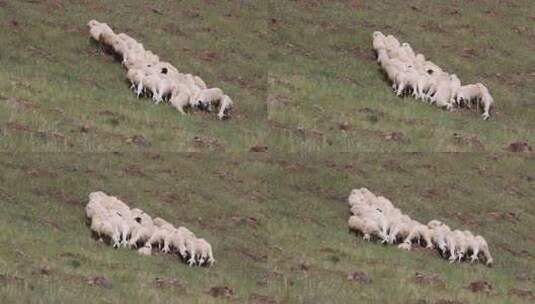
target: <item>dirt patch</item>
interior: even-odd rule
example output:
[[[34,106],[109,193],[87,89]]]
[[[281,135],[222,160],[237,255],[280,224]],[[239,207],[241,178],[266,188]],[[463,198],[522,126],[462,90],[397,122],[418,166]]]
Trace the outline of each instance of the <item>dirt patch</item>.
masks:
[[[32,271],[32,274],[37,275],[42,275],[47,276],[51,274],[51,270],[50,266],[46,265],[43,265],[38,267]]]
[[[10,285],[23,285],[25,281],[23,278],[11,275],[5,274],[0,274],[0,286],[5,285],[3,286]]]
[[[256,218],[247,216],[241,217],[243,216],[232,216],[231,219],[234,222],[238,225],[245,225],[253,228],[256,229],[258,224],[258,220]]]
[[[277,304],[278,302],[274,299],[272,297],[254,293],[249,296],[248,304]]]
[[[477,57],[478,55],[475,49],[469,48],[463,48],[460,53],[460,54],[462,57],[471,59]]]
[[[374,61],[376,60],[376,56],[374,52],[368,48],[364,48],[356,47],[352,49],[352,53],[355,57],[364,61]]]
[[[508,294],[532,300],[535,300],[535,295],[533,291],[527,289],[517,288],[513,288],[509,290]]]
[[[513,142],[504,150],[506,150],[510,152],[517,153],[528,152],[532,152],[533,150],[531,146],[526,142]]]
[[[91,286],[94,286],[102,288],[111,289],[112,287],[112,281],[108,278],[104,276],[90,276],[86,278],[86,283]]]
[[[435,273],[426,274],[424,273],[416,272],[413,280],[414,280],[415,283],[425,285],[438,285],[444,287],[445,287],[445,282],[441,279],[439,274]]]
[[[6,99],[2,96],[0,96],[0,99],[5,99],[6,104],[10,107],[14,109],[32,109],[37,107],[33,102],[15,97],[10,97]]]
[[[389,132],[384,135],[384,139],[388,141],[392,141],[400,143],[409,143],[410,141],[405,135],[404,133],[396,131],[397,132]]]
[[[271,94],[267,96],[267,103],[268,107],[286,106],[290,104],[291,103],[290,99],[284,96],[280,95],[271,95]]]
[[[431,21],[427,21],[421,25],[422,29],[427,32],[441,33],[445,33],[448,32],[444,29],[443,29],[441,25],[433,22]]]
[[[123,169],[123,171],[126,175],[133,176],[141,177],[145,177],[147,176],[142,168],[136,165],[129,165]]]
[[[225,286],[217,286],[210,288],[210,289],[207,293],[213,297],[218,298],[230,298],[234,297],[234,291],[232,288]]]
[[[362,284],[370,284],[372,283],[372,279],[371,278],[367,273],[360,271],[356,271],[349,273],[347,276],[347,280],[354,282],[356,282]]]
[[[488,293],[492,291],[493,290],[493,286],[488,282],[486,281],[474,281],[469,284],[468,289],[475,293],[483,292]]]
[[[259,144],[260,145],[255,145],[250,148],[250,152],[267,152],[268,150],[268,146]]]
[[[217,53],[212,51],[205,51],[200,53],[199,58],[204,61],[209,62],[213,62],[221,60],[221,56]]]
[[[440,299],[436,301],[435,304],[462,304],[464,303],[456,300],[442,299]]]
[[[238,248],[234,249],[238,254],[251,260],[255,262],[266,262],[267,260],[267,255],[261,255],[254,253],[250,252],[247,248]]]
[[[57,174],[53,172],[49,171],[45,169],[35,168],[33,168],[26,171],[26,174],[32,177],[45,177],[52,178],[57,177]]]
[[[479,151],[483,151],[484,150],[484,146],[479,139],[477,135],[465,135],[457,133],[453,133],[453,142],[458,145],[466,146],[466,145],[471,147],[474,148]]]
[[[173,288],[184,289],[184,287],[177,279],[171,278],[160,278],[156,277],[153,283],[154,287],[159,288]]]
[[[33,132],[33,131],[29,126],[16,122],[9,122],[7,123],[6,124],[6,128],[11,131],[20,132]]]
[[[68,194],[66,194],[62,189],[61,191],[57,191],[54,193],[54,197],[64,203],[71,205],[80,206],[84,206],[85,204],[85,202],[81,199],[79,197]]]
[[[520,215],[516,213],[512,212],[501,212],[495,211],[497,212],[490,212],[486,215],[489,215],[487,216],[495,220],[505,220],[510,222],[515,223],[519,222],[520,218]]]
[[[218,141],[218,139],[212,137],[204,136],[195,136],[193,139],[193,145],[195,148],[202,149],[211,149],[224,150],[224,148],[223,144]]]

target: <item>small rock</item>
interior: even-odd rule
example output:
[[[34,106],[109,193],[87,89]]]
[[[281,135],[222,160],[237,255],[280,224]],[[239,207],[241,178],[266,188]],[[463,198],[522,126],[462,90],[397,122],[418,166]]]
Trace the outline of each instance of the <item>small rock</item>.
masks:
[[[401,142],[405,140],[405,137],[403,133],[401,132],[390,132],[392,133],[388,133],[385,135],[385,139],[391,141]]]
[[[357,282],[363,284],[370,284],[372,283],[372,279],[371,278],[367,273],[360,271],[354,271],[356,272],[352,272],[347,275],[347,279],[350,281]]]
[[[139,146],[144,147],[150,147],[151,145],[151,144],[144,136],[140,135],[135,135],[132,137],[127,139],[127,143],[133,143]]]
[[[444,284],[444,282],[437,273],[433,273],[427,274],[416,272],[415,274],[414,281],[419,284],[440,284],[440,285]]]
[[[306,271],[310,270],[310,264],[306,263],[307,262],[303,262],[299,264],[299,269],[306,272]]]
[[[485,281],[473,281],[475,282],[471,282],[468,288],[473,292],[486,292],[486,293],[490,292],[493,288],[491,284],[489,282]]]
[[[160,288],[183,288],[183,286],[177,279],[171,278],[155,278],[154,285],[155,287]]]
[[[535,295],[531,290],[519,288],[514,288],[509,291],[510,296],[511,295],[513,295],[524,298],[535,298]]]
[[[351,130],[351,126],[348,122],[344,122],[339,125],[339,129],[343,131],[347,131]]]
[[[526,142],[513,142],[515,143],[511,143],[506,149],[507,151],[516,153],[521,152],[529,152],[533,151],[531,146]]]
[[[256,146],[252,146],[250,149],[251,152],[267,152],[268,150],[268,146],[264,145],[254,145]]]
[[[249,300],[248,303],[251,304],[277,304],[277,301],[275,300],[271,297],[253,293],[249,296]]]
[[[112,288],[112,284],[111,280],[104,276],[91,276],[87,278],[86,282],[91,286],[95,286],[104,288],[108,289]]]
[[[49,275],[51,273],[51,269],[50,266],[46,265],[44,265],[39,267],[32,273],[36,274],[43,275]]]
[[[80,131],[83,133],[87,133],[89,132],[91,127],[90,126],[89,124],[83,124],[85,125],[81,126]]]
[[[218,297],[230,298],[234,296],[234,290],[226,286],[214,286],[216,287],[212,287],[208,292],[208,294],[212,296],[217,298]]]

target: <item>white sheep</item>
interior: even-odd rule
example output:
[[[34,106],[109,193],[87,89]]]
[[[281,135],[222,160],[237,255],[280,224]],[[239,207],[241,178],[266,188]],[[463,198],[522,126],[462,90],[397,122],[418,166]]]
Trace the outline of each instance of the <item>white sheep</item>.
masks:
[[[218,102],[222,99],[224,95],[222,90],[218,88],[209,88],[211,89],[206,89],[199,91],[199,92],[195,97],[195,99],[200,106],[204,109],[210,112],[212,109],[214,102]]]
[[[482,94],[481,101],[483,104],[483,112],[482,116],[484,120],[488,120],[489,119],[491,115],[490,113],[491,111],[494,107],[494,100],[486,86],[483,86],[485,85],[479,83],[478,86],[480,87],[481,93]]]
[[[229,96],[227,95],[223,95],[223,96],[220,103],[220,107],[219,111],[217,115],[220,120],[222,120],[229,116],[229,112],[232,108],[233,106],[233,102]]]
[[[380,50],[384,50],[386,49],[386,45],[385,40],[386,38],[383,33],[377,31],[373,33],[373,46],[374,50],[378,52],[378,54]]]
[[[416,239],[417,243],[419,244],[422,239],[424,240],[426,244],[426,248],[431,248],[433,247],[432,238],[433,233],[432,232],[427,226],[420,223],[416,221],[412,221],[412,224],[410,228],[410,231],[407,237],[405,238],[404,243],[412,244],[412,242]]]
[[[173,92],[169,101],[173,107],[175,107],[181,114],[185,114],[184,108],[189,106],[196,107],[196,104],[192,98],[193,94],[190,88],[183,84],[179,82],[176,86]]]
[[[220,120],[228,116],[227,112],[233,105],[232,100],[219,89],[215,88],[209,89],[201,77],[190,74],[181,74],[171,63],[160,61],[159,57],[150,51],[145,49],[143,45],[125,33],[115,34],[108,25],[92,19],[88,24],[91,36],[116,54],[122,56],[122,63],[127,70],[127,78],[139,98],[143,91],[152,93],[153,99],[158,105],[166,96],[170,96],[170,102],[180,113],[185,114],[184,109],[187,105],[193,108],[205,108],[211,111],[213,104],[218,103],[221,107],[217,115]]]
[[[111,28],[105,23],[101,23],[95,20],[92,20],[88,22],[88,26],[90,29],[90,36],[95,40],[100,42],[100,38],[101,34],[105,33],[110,34],[114,34]]]
[[[473,253],[471,257],[471,262],[474,262],[478,260],[479,252],[483,253],[485,260],[486,265],[491,266],[493,263],[493,259],[490,253],[487,242],[486,241],[483,237],[478,235],[478,236],[474,237],[474,238],[470,244],[469,242],[469,247],[472,251]]]
[[[392,35],[388,35],[387,37],[386,35],[385,41],[386,47],[391,50],[397,49],[401,46],[399,41]]]
[[[201,266],[205,264],[205,263],[211,266],[215,263],[215,259],[214,259],[211,245],[204,239],[200,238],[195,240],[195,244],[196,256],[198,259],[198,265]]]
[[[373,220],[368,218],[356,216],[351,216],[348,221],[348,225],[350,229],[361,232],[364,240],[371,240],[371,236],[374,235],[383,239],[383,240],[387,239],[386,235],[382,231],[377,222]]]

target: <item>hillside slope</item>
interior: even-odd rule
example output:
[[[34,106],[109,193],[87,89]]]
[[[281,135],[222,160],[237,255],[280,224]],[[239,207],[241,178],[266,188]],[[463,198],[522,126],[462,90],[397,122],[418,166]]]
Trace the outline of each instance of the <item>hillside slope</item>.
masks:
[[[388,0],[376,2],[356,1],[271,1],[270,41],[273,46],[270,61],[268,107],[274,145],[281,151],[381,151],[388,152],[411,151],[501,151],[514,141],[535,142],[535,56],[535,29],[532,25],[535,2],[527,0],[511,1],[504,3],[491,0],[473,1],[402,1]],[[464,84],[482,82],[489,87],[497,103],[497,115],[491,121],[483,121],[478,113],[466,110],[450,113],[410,98],[401,99],[395,96],[376,62],[372,47],[371,35],[376,30],[395,35],[401,42],[409,42],[415,50],[435,62],[446,71],[457,74]]]
[[[150,149],[176,151],[222,150],[229,151],[246,151],[251,146],[263,142],[266,132],[266,67],[267,51],[265,17],[267,11],[263,2],[181,1],[159,1],[139,2],[122,0],[112,1],[2,1],[0,9],[0,40],[2,44],[0,52],[0,150],[47,151],[105,151]],[[199,113],[183,116],[168,105],[157,106],[147,99],[138,100],[130,90],[125,77],[125,70],[110,56],[102,54],[95,43],[89,39],[86,23],[93,18],[107,23],[117,32],[126,32],[163,59],[175,65],[180,71],[200,75],[210,87],[221,87],[235,101],[236,107],[231,120],[220,122],[215,116]]]
[[[532,228],[535,224],[533,157],[456,154],[393,154],[389,155],[347,154],[305,156],[254,154],[237,154],[220,157],[203,154],[116,153],[91,155],[67,154],[0,154],[0,230],[0,302],[28,301],[59,302],[207,303],[229,300],[213,291],[227,287],[234,292],[229,299],[237,303],[340,303],[356,302],[418,303],[528,303],[535,287],[535,255]],[[408,215],[422,222],[437,218],[456,228],[469,229],[486,237],[495,260],[493,269],[479,264],[451,265],[434,251],[420,250],[405,252],[395,247],[366,242],[347,231],[348,206],[346,200],[351,188],[366,187],[389,198]],[[189,228],[212,243],[217,262],[213,268],[190,268],[171,256],[139,257],[136,252],[123,249],[115,250],[92,239],[85,222],[83,209],[88,193],[98,189],[117,195],[131,205]],[[372,279],[370,284],[348,281],[347,275],[356,271],[364,272]],[[487,281],[493,288],[488,292],[472,292],[467,286],[477,281]],[[111,281],[111,286],[100,287],[88,284],[96,276],[103,276]],[[424,277],[417,280],[416,273],[422,273]]]

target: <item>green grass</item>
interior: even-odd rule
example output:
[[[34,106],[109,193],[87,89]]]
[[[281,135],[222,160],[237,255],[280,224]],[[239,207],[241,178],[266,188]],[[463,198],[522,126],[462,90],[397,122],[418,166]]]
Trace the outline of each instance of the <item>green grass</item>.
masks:
[[[0,188],[0,303],[370,303],[527,303],[534,299],[510,294],[516,288],[535,292],[535,258],[533,231],[535,224],[535,160],[532,153],[519,155],[501,153],[513,141],[535,142],[534,73],[533,1],[521,0],[503,3],[494,1],[272,1],[0,1],[0,152]],[[221,87],[237,104],[231,120],[222,122],[201,113],[182,116],[168,105],[155,106],[148,100],[138,100],[128,89],[123,68],[89,39],[86,24],[90,18],[109,23],[117,32],[126,32],[182,71],[200,75],[211,86]],[[366,187],[391,199],[403,212],[422,222],[437,218],[456,228],[471,230],[486,237],[495,260],[494,268],[477,265],[451,265],[433,252],[418,249],[411,252],[364,241],[347,230],[348,208],[346,200],[352,188]],[[424,104],[394,97],[373,58],[370,34],[376,30],[394,34],[466,82],[485,82],[490,88],[498,104],[498,117],[485,123],[475,112],[448,113]],[[213,268],[190,268],[170,255],[140,256],[134,251],[111,248],[92,239],[83,215],[88,194],[99,189],[119,197],[130,205],[189,228],[212,244],[217,262]],[[469,283],[484,280],[494,287],[489,294],[469,291]],[[370,285],[348,281],[348,273],[361,270],[371,277]],[[414,273],[439,274],[439,284],[418,284]],[[213,297],[209,292],[212,287],[230,287],[235,293],[230,299]],[[86,281],[94,275],[110,278],[111,288],[92,286]],[[266,145],[271,153],[243,153],[256,145]],[[156,278],[177,279],[177,285],[158,287]],[[427,153],[439,151],[470,151],[479,153]],[[476,55],[467,58],[464,49],[473,49]]]
[[[534,1],[517,1],[508,5],[490,1],[465,2],[437,1],[392,1],[368,3],[351,1],[272,1],[270,30],[273,49],[269,57],[270,62],[268,96],[269,117],[274,135],[271,140],[279,151],[382,151],[387,152],[410,151],[503,151],[511,142],[520,141],[534,142],[535,136],[534,79],[535,32],[531,13],[535,8]],[[404,99],[396,98],[375,61],[371,45],[371,35],[375,30],[394,35],[451,73],[456,73],[465,84],[483,82],[489,87],[497,103],[497,116],[487,123],[474,111],[447,112],[409,98]],[[393,141],[386,138],[392,132],[400,132],[405,136],[403,141]],[[474,140],[460,143],[453,137],[454,133]],[[475,52],[474,56],[465,57],[471,50]],[[348,126],[341,130],[340,124]]]
[[[265,103],[266,89],[267,48],[265,18],[266,10],[263,2],[183,1],[178,2],[156,1],[141,3],[115,1],[49,1],[41,2],[19,1],[2,2],[0,17],[2,21],[0,64],[0,149],[26,151],[108,151],[141,149],[127,140],[134,136],[143,136],[150,144],[150,148],[161,151],[187,151],[210,150],[243,151],[256,144],[264,142],[267,111]],[[117,33],[126,32],[181,71],[200,75],[209,86],[222,88],[235,101],[236,109],[232,119],[224,122],[218,121],[215,115],[194,114],[183,117],[169,105],[157,106],[147,99],[139,101],[128,88],[124,69],[109,56],[98,52],[98,46],[89,39],[86,23],[92,19],[107,22]],[[10,98],[26,101],[25,107],[16,102],[9,102]],[[79,132],[83,126],[89,126],[89,132]],[[203,144],[199,147],[196,136],[200,137]]]
[[[523,303],[529,299],[508,295],[512,288],[533,290],[535,273],[532,230],[535,220],[533,173],[535,161],[532,156],[469,154],[325,154],[307,155],[229,154],[222,156],[203,154],[136,153],[102,154],[0,154],[0,209],[0,274],[18,277],[20,282],[0,282],[0,302],[5,303],[17,302],[156,302],[205,303],[226,301],[206,294],[214,286],[228,286],[236,292],[233,301],[243,303],[259,294],[281,303],[345,303],[349,302],[436,303],[440,300],[456,300],[462,303]],[[347,230],[346,222],[349,215],[346,199],[351,189],[363,186],[388,197],[408,215],[423,222],[437,218],[456,228],[469,229],[486,237],[495,260],[494,268],[470,264],[451,265],[435,253],[422,250],[406,252],[394,247],[365,242]],[[142,257],[127,249],[115,250],[92,239],[83,216],[88,193],[98,189],[118,196],[134,207],[140,207],[154,216],[161,216],[179,225],[184,225],[212,243],[217,262],[213,268],[190,268],[171,256]],[[415,272],[437,273],[442,283],[435,285],[421,285],[414,281]],[[490,294],[472,292],[466,288],[472,281],[486,280],[494,287]],[[347,281],[347,273],[358,270],[366,272],[373,281],[368,285]],[[109,289],[87,285],[87,277],[103,274],[113,282]],[[184,288],[159,288],[154,285],[155,278],[176,278]],[[49,275],[39,274],[39,268],[50,267]],[[493,219],[492,212],[505,215],[502,219]]]

